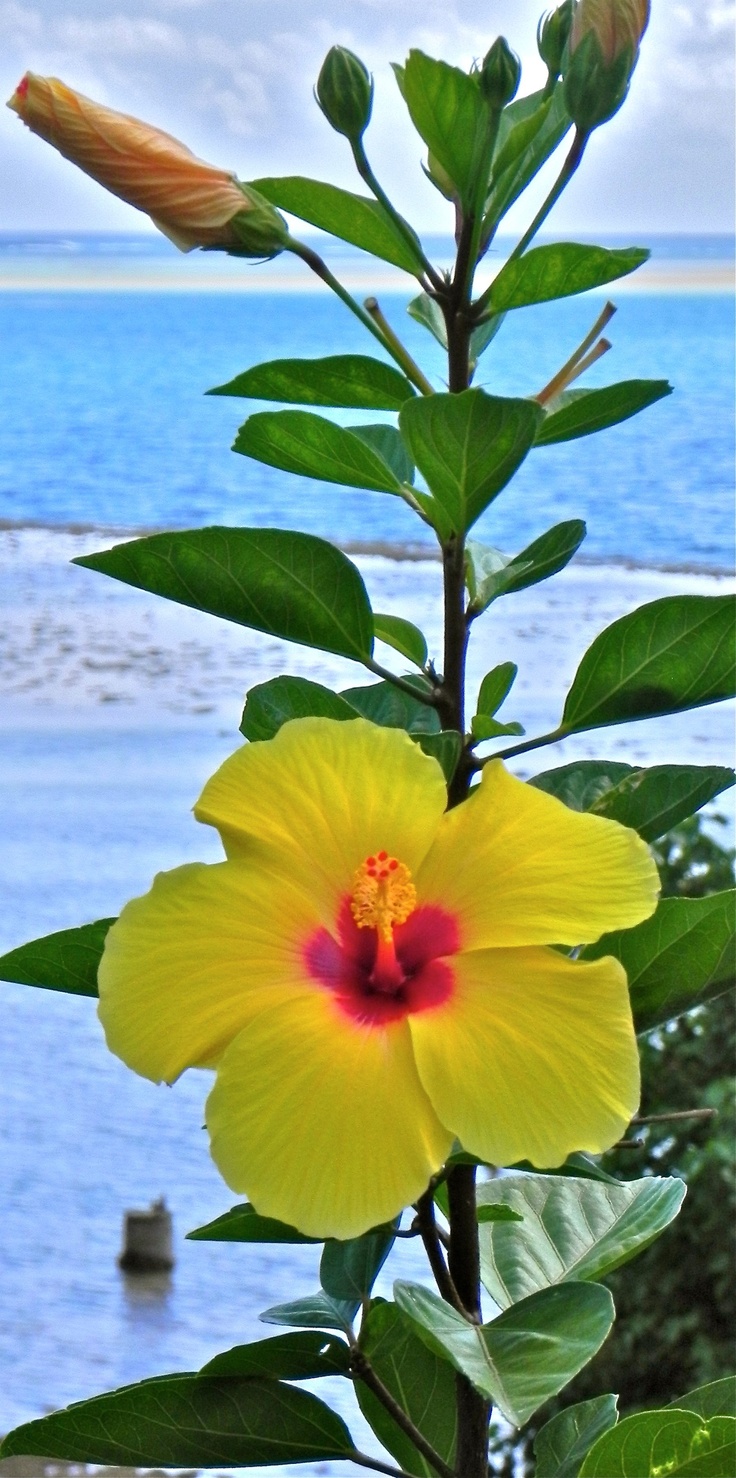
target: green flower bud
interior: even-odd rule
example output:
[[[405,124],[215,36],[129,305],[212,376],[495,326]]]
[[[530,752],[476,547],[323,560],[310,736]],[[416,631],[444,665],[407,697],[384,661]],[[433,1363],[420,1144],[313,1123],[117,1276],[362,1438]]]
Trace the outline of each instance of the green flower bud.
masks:
[[[550,77],[556,81],[561,74],[564,54],[569,38],[573,12],[573,0],[564,0],[555,11],[545,13],[541,18],[537,30],[537,42],[540,55],[548,69]]]
[[[493,108],[499,110],[512,100],[518,89],[521,73],[521,65],[519,59],[509,46],[504,37],[498,37],[486,55],[479,73],[479,82],[482,93]]]
[[[243,210],[235,214],[229,224],[230,234],[234,241],[228,249],[229,254],[262,260],[274,258],[284,249],[289,237],[288,225],[278,211],[257,191],[248,185],[238,182],[238,187],[244,197]]]
[[[361,60],[345,47],[333,46],[328,53],[322,66],[316,86],[316,98],[327,120],[335,130],[352,141],[359,140],[367,127],[371,116],[373,97],[373,79]]]
[[[640,42],[649,20],[650,0],[576,0],[569,41],[569,59],[564,78],[566,108],[578,129],[586,133],[613,117],[624,101],[638,56]]]

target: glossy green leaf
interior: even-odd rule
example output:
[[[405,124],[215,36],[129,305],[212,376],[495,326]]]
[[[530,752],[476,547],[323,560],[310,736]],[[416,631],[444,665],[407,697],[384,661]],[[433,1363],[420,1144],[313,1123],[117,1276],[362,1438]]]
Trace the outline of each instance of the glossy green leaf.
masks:
[[[467,580],[473,613],[481,613],[495,598],[522,590],[548,579],[566,566],[577,551],[586,536],[586,524],[581,520],[570,520],[552,527],[514,557],[501,556],[500,552],[469,541],[467,548]]]
[[[501,706],[511,690],[518,674],[518,667],[515,663],[508,661],[496,666],[483,678],[479,692],[477,707],[478,714],[493,716]]]
[[[420,243],[417,238],[414,250],[405,236],[379,202],[323,182],[296,176],[279,178],[269,177],[252,182],[254,187],[272,203],[292,215],[414,275],[420,275],[424,269]],[[407,231],[413,236],[410,227],[404,222]]]
[[[415,467],[401,436],[397,429],[384,423],[369,425],[355,426],[351,428],[352,433],[361,440],[388,466],[400,484],[412,484],[414,479]]]
[[[627,973],[634,1021],[638,1032],[644,1032],[730,990],[736,981],[736,891],[728,890],[701,898],[662,898],[653,916],[632,929],[607,934],[582,952],[587,959],[611,954],[621,961]]]
[[[78,995],[97,997],[97,972],[108,930],[115,920],[106,918],[80,927],[61,931],[29,942],[14,949],[0,957],[0,980]]]
[[[496,144],[490,193],[486,207],[484,234],[495,227],[558,146],[572,124],[565,106],[563,85],[559,83],[550,98],[544,102],[542,91],[514,101],[504,110]]]
[[[477,362],[493,340],[501,328],[505,318],[505,314],[492,314],[472,330],[470,337],[470,361],[471,373],[475,372]]]
[[[188,532],[158,534],[124,543],[100,553],[77,558],[73,562],[158,595],[283,639],[361,660],[372,652],[373,619],[365,587],[356,567],[335,546],[308,534],[269,529],[214,527]]]
[[[619,619],[597,637],[582,659],[566,701],[561,728],[567,733],[686,710],[733,696],[736,635],[733,597],[688,595],[661,598]]]
[[[202,1378],[194,1373],[159,1377],[77,1403],[66,1409],[20,1426],[8,1435],[0,1448],[0,1458],[23,1454],[92,1464],[176,1468],[227,1468],[315,1461],[348,1456],[355,1446],[342,1420],[313,1395],[277,1381]]]
[[[320,1265],[320,1281],[323,1289],[331,1298],[341,1301],[362,1303],[370,1294],[374,1283],[394,1244],[396,1224],[376,1229],[356,1238],[343,1241],[328,1239],[325,1243]]]
[[[484,714],[476,714],[471,721],[472,734],[477,741],[481,742],[504,736],[519,736],[525,733],[524,727],[518,722],[503,723]]]
[[[668,1408],[663,1410],[647,1411],[625,1418],[597,1441],[587,1455],[580,1470],[580,1478],[732,1478],[736,1468],[736,1419],[722,1416],[706,1421],[690,1411]]]
[[[581,1152],[574,1152],[569,1155],[561,1166],[544,1168],[535,1167],[528,1161],[520,1161],[509,1167],[510,1170],[532,1174],[596,1181],[605,1184],[618,1186],[621,1181],[604,1170],[598,1161]]]
[[[352,1323],[360,1306],[359,1299],[342,1300],[334,1299],[321,1290],[311,1295],[271,1307],[260,1314],[261,1321],[266,1323],[313,1329],[336,1330],[347,1333],[351,1331]]]
[[[410,734],[439,733],[440,721],[435,708],[413,698],[387,681],[343,690],[340,696],[362,715],[371,721],[382,726],[406,729]],[[426,690],[426,686],[418,678],[416,683]]]
[[[679,1179],[648,1178],[615,1185],[588,1180],[532,1174],[503,1176],[478,1186],[478,1205],[507,1205],[525,1218],[522,1229],[495,1223],[481,1227],[481,1273],[484,1285],[498,1307],[507,1308],[543,1288],[572,1281],[597,1281],[646,1248],[676,1216],[685,1194],[685,1184]]]
[[[535,1478],[578,1478],[582,1462],[594,1442],[617,1423],[617,1395],[606,1394],[567,1408],[558,1413],[538,1432],[534,1441],[534,1450],[536,1461]]]
[[[255,686],[248,693],[239,731],[250,741],[267,740],[273,737],[284,723],[292,719],[313,716],[325,717],[337,720],[348,720],[356,718],[356,710],[339,695],[324,687],[305,678],[282,675]]]
[[[633,828],[648,842],[654,841],[734,784],[736,777],[731,769],[716,766],[664,765],[642,769],[618,761],[577,761],[535,777],[529,783],[557,796],[573,809],[580,811],[592,811]]]
[[[389,364],[371,357],[358,355],[335,355],[318,359],[280,359],[254,366],[226,383],[207,391],[209,395],[240,397],[294,404],[396,411],[417,392],[401,372]]]
[[[534,446],[543,446],[567,441],[589,435],[625,421],[659,400],[671,394],[673,387],[666,381],[629,380],[598,389],[575,389],[564,392],[551,403],[547,414],[537,430]]]
[[[560,242],[534,248],[504,265],[492,284],[488,307],[491,312],[506,312],[513,309],[582,293],[605,285],[634,271],[648,259],[650,252],[645,249],[610,250],[600,247]]]
[[[236,1206],[211,1222],[188,1233],[187,1240],[204,1241],[277,1243],[294,1244],[311,1243],[319,1240],[307,1236],[296,1229],[277,1220],[259,1215],[250,1203],[243,1203]]]
[[[347,1374],[349,1369],[349,1352],[344,1340],[317,1331],[305,1330],[235,1347],[214,1357],[199,1371],[200,1377],[215,1377],[232,1376],[251,1379],[299,1380]]]
[[[438,761],[449,785],[454,775],[463,745],[462,736],[456,731],[450,729],[434,733],[418,733],[413,736],[423,751]]]
[[[424,326],[442,346],[446,351],[448,344],[446,322],[438,302],[425,293],[421,293],[408,304],[406,311],[413,319]]]
[[[509,481],[525,457],[532,443],[542,409],[532,401],[491,396],[480,390],[470,390],[459,394],[440,394],[419,398],[405,406],[400,414],[401,431],[445,521],[458,534],[469,528]]]
[[[345,428],[310,411],[286,411],[254,413],[241,427],[233,444],[233,450],[266,464],[298,475],[360,488],[397,494],[401,492],[401,480],[380,454],[352,429]]]
[[[415,1333],[411,1324],[393,1303],[378,1302],[372,1305],[362,1325],[359,1343],[377,1375],[435,1451],[450,1466],[454,1464],[457,1426],[455,1375],[452,1366],[432,1352]],[[406,1472],[421,1478],[436,1478],[435,1472],[374,1396],[361,1382],[356,1381],[356,1394],[363,1413],[381,1442]]]
[[[669,1404],[675,1408],[691,1411],[706,1419],[716,1416],[733,1416],[736,1412],[736,1376],[730,1375],[699,1387]]]
[[[386,643],[420,668],[424,667],[428,658],[427,642],[422,632],[411,621],[389,614],[374,613],[374,633],[376,638]]]
[[[436,160],[452,181],[463,204],[470,205],[478,191],[479,173],[483,160],[484,143],[487,147],[490,110],[481,92],[476,78],[458,68],[413,49],[409,54],[403,74],[403,95],[415,127]]]
[[[395,1299],[402,1312],[411,1320],[429,1348],[450,1361],[482,1394],[491,1399],[510,1423],[521,1427],[543,1403],[559,1392],[597,1352],[609,1332],[614,1318],[613,1302],[607,1289],[596,1283],[569,1283],[541,1291],[515,1305],[489,1324],[475,1326],[430,1291],[416,1284],[396,1283]]]

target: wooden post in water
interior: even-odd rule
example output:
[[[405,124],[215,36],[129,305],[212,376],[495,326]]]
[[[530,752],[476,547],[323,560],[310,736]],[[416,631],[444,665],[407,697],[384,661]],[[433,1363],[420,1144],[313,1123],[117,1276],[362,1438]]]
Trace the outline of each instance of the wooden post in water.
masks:
[[[124,1213],[123,1230],[123,1249],[117,1261],[124,1272],[139,1273],[169,1271],[174,1265],[172,1227],[172,1218],[164,1199],[160,1198],[152,1204],[148,1210],[129,1210]]]

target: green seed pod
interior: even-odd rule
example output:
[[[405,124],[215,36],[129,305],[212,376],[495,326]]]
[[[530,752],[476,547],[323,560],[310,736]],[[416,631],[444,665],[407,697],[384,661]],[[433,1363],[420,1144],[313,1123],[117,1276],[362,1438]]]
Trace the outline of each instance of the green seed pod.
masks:
[[[370,121],[373,98],[373,79],[361,60],[345,47],[333,46],[328,53],[322,66],[315,90],[318,103],[328,121],[335,130],[352,141],[356,141],[361,138]]]
[[[479,73],[479,82],[482,93],[493,108],[499,110],[512,100],[518,89],[521,73],[521,65],[519,59],[509,46],[504,37],[498,37],[487,53]]]
[[[541,17],[537,30],[537,42],[540,55],[548,69],[550,77],[556,81],[561,74],[564,54],[569,38],[573,14],[573,0],[563,0],[562,4],[554,11],[548,12]]]

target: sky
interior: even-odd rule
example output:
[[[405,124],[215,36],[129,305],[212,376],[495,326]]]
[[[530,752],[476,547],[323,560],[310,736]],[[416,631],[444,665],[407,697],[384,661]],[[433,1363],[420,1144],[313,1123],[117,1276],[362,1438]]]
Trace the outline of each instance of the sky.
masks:
[[[545,0],[0,0],[0,96],[7,99],[25,70],[55,75],[97,100],[162,126],[206,159],[236,171],[241,179],[296,172],[360,190],[346,141],[332,132],[313,100],[312,89],[326,50],[336,41],[356,51],[376,75],[376,105],[366,143],[375,170],[394,199],[420,230],[451,230],[448,206],[421,175],[422,146],[407,117],[389,63],[402,60],[412,45],[466,67],[504,33],[523,62],[522,92],[532,91],[546,75],[536,52],[535,28]],[[734,0],[653,0],[651,21],[627,103],[612,123],[595,133],[587,164],[556,208],[555,230],[595,232],[716,232],[733,230]],[[147,218],[107,194],[25,129],[13,113],[0,107],[0,230],[142,230]],[[529,205],[507,218],[509,227],[523,226]]]

